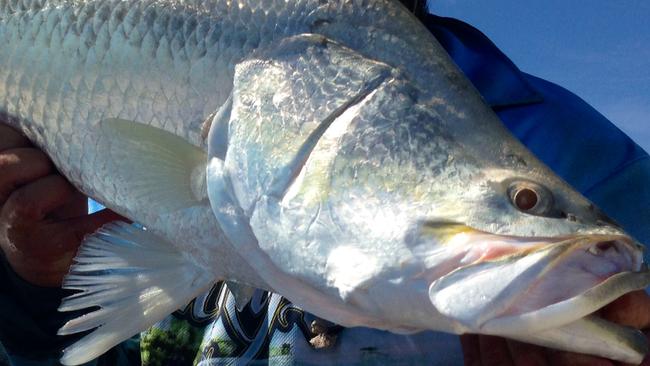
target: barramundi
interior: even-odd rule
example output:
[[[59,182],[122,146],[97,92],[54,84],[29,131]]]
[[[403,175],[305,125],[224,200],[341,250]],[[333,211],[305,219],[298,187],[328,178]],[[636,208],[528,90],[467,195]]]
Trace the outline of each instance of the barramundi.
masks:
[[[59,170],[81,191],[138,224],[111,223],[84,240],[63,287],[79,291],[62,302],[61,311],[88,309],[86,314],[63,325],[60,335],[93,330],[63,352],[63,364],[79,364],[96,357],[128,337],[147,328],[212,286],[215,281],[226,280],[243,303],[253,287],[277,292],[316,315],[345,326],[364,326],[404,333],[432,330],[456,333],[493,334],[551,347],[638,363],[647,351],[643,334],[590,315],[622,294],[648,286],[650,278],[639,243],[527,151],[506,129],[428,31],[395,0],[1,0],[0,13],[0,108],[9,122],[49,155]]]

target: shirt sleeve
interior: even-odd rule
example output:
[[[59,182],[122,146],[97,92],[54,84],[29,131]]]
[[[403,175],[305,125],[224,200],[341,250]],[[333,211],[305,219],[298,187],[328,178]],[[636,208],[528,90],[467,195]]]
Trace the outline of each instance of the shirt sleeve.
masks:
[[[0,257],[0,365],[8,365],[17,366],[28,365],[32,366],[61,365],[58,361],[64,348],[83,335],[63,336],[57,336],[57,330],[68,320],[81,315],[86,311],[61,313],[57,310],[62,298],[72,293],[58,288],[51,288],[36,286],[25,281],[13,271],[3,256]],[[87,364],[97,366],[137,366],[141,364],[140,355],[139,336],[135,336],[113,348],[99,358]]]
[[[57,311],[61,299],[65,294],[64,290],[53,288],[46,288],[32,285],[21,279],[10,267],[6,260],[2,256],[0,268],[0,339],[10,357],[28,358],[33,360],[44,361],[51,359],[58,359],[61,349],[70,339],[56,335],[57,330],[65,321],[63,315]]]
[[[601,181],[596,184],[586,193],[588,197],[598,204],[602,210],[609,214],[612,218],[621,224],[629,233],[646,246],[650,245],[650,159],[647,155],[629,163],[617,170]],[[649,254],[647,249],[645,253],[647,259]]]

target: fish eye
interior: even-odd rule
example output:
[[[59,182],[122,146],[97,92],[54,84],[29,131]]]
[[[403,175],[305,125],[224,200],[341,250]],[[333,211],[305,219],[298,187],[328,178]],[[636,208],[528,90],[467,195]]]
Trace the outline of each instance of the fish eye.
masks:
[[[552,195],[550,191],[541,185],[531,181],[524,180],[520,180],[511,183],[508,191],[512,204],[520,211],[524,213],[541,216],[545,216],[550,215],[554,204]]]
[[[523,188],[516,191],[513,198],[515,204],[518,209],[522,211],[528,211],[532,209],[537,205],[538,201],[538,197],[537,193],[533,190],[529,188]]]

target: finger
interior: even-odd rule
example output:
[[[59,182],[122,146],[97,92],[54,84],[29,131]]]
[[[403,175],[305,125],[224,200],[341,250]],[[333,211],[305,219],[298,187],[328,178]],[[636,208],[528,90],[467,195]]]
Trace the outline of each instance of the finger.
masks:
[[[88,198],[82,193],[78,191],[75,191],[66,204],[58,208],[50,213],[47,217],[52,219],[55,221],[60,221],[83,216],[87,215],[89,213],[88,208]]]
[[[130,222],[128,219],[108,209],[104,209],[95,213],[67,220],[61,223],[61,224],[72,230],[80,241],[87,235],[92,233],[104,225],[111,222],[118,221]]]
[[[498,366],[514,365],[505,339],[500,337],[480,335],[479,338],[479,343],[481,363],[484,366],[493,366],[500,365]]]
[[[84,237],[108,222],[123,218],[110,210],[105,210],[91,215],[57,222],[41,222],[38,230],[29,232],[32,227],[12,230],[17,232],[14,239],[17,244],[12,254],[15,256],[11,266],[24,278],[29,278],[31,283],[43,283],[46,278],[52,279],[54,284],[61,282],[61,276],[55,275],[59,272],[66,272]],[[33,277],[38,273],[45,277],[39,278]]]
[[[613,362],[608,360],[592,356],[561,351],[555,351],[549,353],[549,360],[551,365],[566,366],[614,366]]]
[[[15,190],[9,197],[6,203],[2,209],[3,219],[7,223],[12,226],[24,226],[43,219],[49,213],[59,207],[67,203],[76,190],[61,175],[48,175]]]
[[[70,252],[73,256],[86,236],[93,233],[105,224],[116,221],[123,221],[128,222],[127,219],[110,210],[106,209],[92,214],[70,219],[64,220],[51,225],[50,230],[60,235],[56,246],[51,246],[46,249],[41,249],[41,255],[48,257],[52,257],[63,253]]]
[[[650,297],[645,291],[642,290],[629,293],[619,298],[601,310],[601,316],[606,319],[619,324],[633,327],[639,329],[645,329],[650,328]]]
[[[460,340],[463,356],[465,366],[481,366],[480,354],[479,341],[477,335],[469,334],[465,334],[460,336]]]
[[[10,149],[0,153],[0,204],[4,203],[9,195],[19,186],[47,175],[51,173],[53,169],[53,165],[47,156],[42,151],[32,148],[19,148],[15,149]]]
[[[12,128],[4,124],[0,123],[0,152],[9,149],[23,147],[27,147],[31,145],[29,140],[21,134]]]
[[[507,343],[514,365],[521,366],[543,366],[549,364],[545,354],[548,350],[541,347],[533,345],[512,340],[507,340]]]

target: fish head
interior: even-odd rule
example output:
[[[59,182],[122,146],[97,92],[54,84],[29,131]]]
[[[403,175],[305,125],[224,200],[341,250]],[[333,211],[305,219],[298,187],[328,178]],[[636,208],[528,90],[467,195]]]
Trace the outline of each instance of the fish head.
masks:
[[[366,57],[334,42],[311,35],[289,40],[255,60],[237,66],[232,97],[213,123],[209,140],[210,160],[207,176],[208,194],[215,214],[226,235],[273,289],[314,314],[346,326],[369,326],[401,333],[432,329],[458,333],[470,332],[502,335],[522,339],[523,335],[562,328],[579,320],[623,294],[647,286],[650,278],[642,263],[641,246],[522,146],[508,131],[479,96],[457,103],[453,94],[464,85],[457,74],[441,76],[438,95],[421,89],[399,70]]]
[[[588,200],[543,164],[500,126],[493,125],[486,142],[478,149],[475,141],[466,139],[464,131],[455,135],[455,140],[463,146],[464,162],[455,162],[478,172],[466,176],[459,184],[452,184],[444,198],[437,198],[438,212],[428,217],[422,217],[420,226],[414,226],[414,236],[406,240],[426,265],[430,281],[429,294],[436,309],[467,326],[469,331],[503,335],[533,331],[561,325],[589,314],[628,291],[648,286],[648,273],[643,257],[644,247]],[[521,319],[535,317],[536,324],[529,324]],[[600,297],[586,296],[597,292]],[[589,298],[589,305],[584,304],[584,298]],[[505,326],[505,318],[511,325]]]
[[[456,212],[450,217],[424,219],[408,241],[426,269],[421,275],[428,277],[428,296],[437,311],[452,323],[453,332],[497,335],[568,351],[593,354],[637,365],[648,352],[647,340],[640,332],[601,319],[596,316],[599,309],[626,293],[645,288],[650,284],[650,274],[643,258],[644,246],[632,237],[588,200],[521,149],[522,156],[527,156],[527,164],[506,165],[493,170],[487,169],[464,187],[466,200],[461,202],[449,200],[447,212]],[[474,202],[473,209],[465,202]]]

